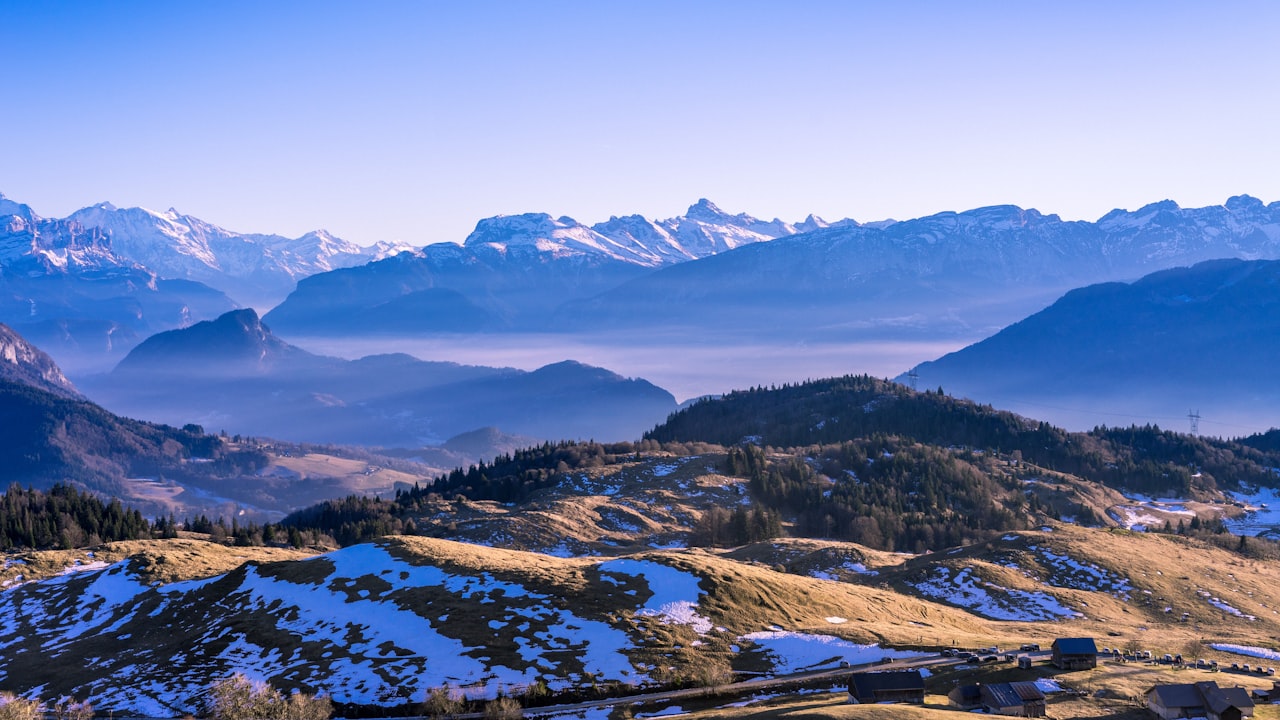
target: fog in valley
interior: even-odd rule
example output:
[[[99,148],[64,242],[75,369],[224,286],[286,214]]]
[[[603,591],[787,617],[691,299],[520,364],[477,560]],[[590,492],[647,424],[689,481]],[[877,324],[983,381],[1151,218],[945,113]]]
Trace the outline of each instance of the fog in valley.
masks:
[[[288,341],[315,353],[353,359],[372,354],[402,352],[425,360],[517,368],[527,370],[568,359],[608,369],[623,376],[643,378],[671,392],[679,402],[756,386],[789,383],[848,374],[864,374],[892,379],[914,365],[958,349],[981,338],[952,337],[937,341],[878,340],[773,344],[714,341],[694,342],[681,339],[607,335],[496,334],[419,337],[343,339],[288,337]]]

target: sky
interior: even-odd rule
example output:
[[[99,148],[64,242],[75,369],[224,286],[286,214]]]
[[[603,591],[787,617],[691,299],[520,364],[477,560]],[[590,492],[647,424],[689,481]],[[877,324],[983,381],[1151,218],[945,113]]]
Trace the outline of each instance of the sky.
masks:
[[[866,221],[1009,203],[1086,221],[1167,198],[1189,207],[1218,204],[1239,193],[1280,201],[1279,3],[1265,2],[718,2],[428,2],[80,2],[0,0],[0,51],[5,107],[0,116],[0,192],[51,218],[100,201],[188,213],[233,230],[298,235],[321,227],[356,243],[462,241],[481,217],[538,211],[594,223],[614,215],[677,216],[702,196],[731,212],[796,221],[809,214]]]

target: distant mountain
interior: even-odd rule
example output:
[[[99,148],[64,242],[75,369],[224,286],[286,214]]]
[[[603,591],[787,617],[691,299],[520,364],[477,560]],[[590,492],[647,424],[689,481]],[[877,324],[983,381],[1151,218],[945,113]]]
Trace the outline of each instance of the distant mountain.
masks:
[[[337,238],[322,230],[313,231],[298,238],[288,238],[278,235],[234,232],[172,209],[162,213],[141,208],[118,208],[108,202],[80,209],[66,219],[67,226],[99,231],[107,240],[115,255],[147,268],[161,278],[194,280],[218,288],[247,305],[270,306],[291,291],[297,279],[316,273],[364,263],[408,247],[383,243],[367,249]]]
[[[995,206],[898,222],[828,224],[814,217],[795,225],[726,214],[704,199],[679,218],[655,223],[638,216],[616,218],[589,228],[566,218],[533,215],[483,220],[463,247],[432,245],[416,255],[309,278],[267,318],[286,335],[323,335],[457,330],[468,326],[485,331],[671,331],[817,339],[838,337],[972,335],[993,330],[1043,307],[1068,289],[1092,282],[1132,279],[1155,270],[1221,257],[1280,258],[1280,205],[1238,195],[1220,206],[1184,210],[1168,200],[1132,211],[1114,210],[1096,222],[1070,221],[1013,206]]]
[[[198,282],[158,278],[152,271],[116,252],[107,231],[71,220],[46,220],[39,217],[30,208],[0,197],[0,319],[59,358],[61,363],[73,371],[115,362],[140,339],[158,330],[181,326],[234,308],[236,304],[220,292]]]
[[[196,432],[120,418],[87,401],[42,389],[36,385],[0,378],[0,423],[5,429],[5,440],[0,445],[0,481],[6,485],[13,482],[47,487],[56,482],[76,482],[92,490],[119,497],[125,495],[123,480],[140,474],[152,474],[163,467],[175,471],[192,455],[208,457],[210,451],[219,446],[218,440]]]
[[[351,361],[311,354],[277,338],[251,309],[230,312],[217,319],[153,336],[134,349],[111,374],[83,379],[84,392],[118,412],[179,424],[194,422],[235,433],[266,436],[298,441],[410,447],[437,443],[462,433],[491,426],[540,441],[572,438],[633,439],[677,407],[671,394],[643,380],[623,378],[609,371],[572,362],[557,363],[531,372],[418,360],[407,355],[375,355]]]
[[[1267,428],[1280,423],[1280,377],[1274,372],[1280,359],[1280,261],[1219,260],[1154,273],[1131,283],[1105,283],[1073,290],[1044,310],[1010,326],[990,338],[915,368],[921,387],[943,386],[949,392],[1053,418],[1057,416],[1077,426],[1118,422],[1112,413],[1127,413],[1139,420],[1143,414],[1168,419],[1185,428],[1187,410],[1200,410],[1206,419],[1226,423],[1211,430],[1217,434],[1238,435],[1243,427]]]
[[[385,244],[363,249],[318,230],[293,240],[276,235],[236,233],[171,209],[164,213],[138,208],[119,209],[107,202],[84,208],[63,219],[43,219],[29,207],[0,196],[0,319],[39,343],[74,372],[100,370],[112,365],[133,345],[154,332],[183,326],[219,315],[241,303],[269,307],[291,292],[298,277],[382,258],[409,247]]]
[[[396,334],[422,332],[460,332],[544,329],[575,330],[572,318],[566,326],[551,316],[564,302],[589,298],[657,269],[796,233],[796,227],[778,220],[762,221],[745,214],[729,215],[705,199],[692,206],[685,216],[653,222],[638,215],[617,218],[589,227],[567,217],[553,218],[543,212],[483,219],[463,244],[441,243],[364,266],[320,274],[299,282],[297,290],[264,318],[273,326],[287,335]],[[827,224],[810,215],[809,225]]]
[[[4,324],[0,324],[0,379],[31,386],[69,399],[81,399],[80,394],[53,360],[44,352],[28,342],[20,335]]]
[[[1013,206],[997,206],[885,224],[835,227],[816,230],[658,270],[589,299],[569,301],[557,311],[556,326],[584,328],[643,328],[662,323],[715,332],[753,333],[766,336],[797,334],[813,339],[843,335],[936,335],[993,330],[1046,305],[1066,290],[1091,282],[1134,278],[1155,270],[1216,258],[1280,258],[1280,203],[1265,204],[1241,195],[1220,206],[1184,210],[1168,200],[1132,212],[1114,210],[1095,223],[1070,221]]]
[[[203,375],[252,376],[268,373],[278,368],[296,368],[300,364],[308,367],[330,364],[326,360],[301,350],[278,339],[261,323],[255,311],[250,308],[227,312],[214,320],[200,322],[186,328],[158,333],[135,347],[117,367],[117,373],[145,375],[199,374]]]

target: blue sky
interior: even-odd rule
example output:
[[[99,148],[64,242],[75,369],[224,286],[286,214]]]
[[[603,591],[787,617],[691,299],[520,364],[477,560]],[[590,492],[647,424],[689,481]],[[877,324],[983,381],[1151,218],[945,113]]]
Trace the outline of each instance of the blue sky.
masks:
[[[358,243],[460,241],[482,216],[540,210],[593,223],[618,213],[670,218],[704,195],[730,211],[799,221],[806,214],[873,220],[1010,202],[1080,220],[1170,197],[1185,206],[1215,204],[1238,192],[1280,201],[1279,3],[717,2],[24,2],[0,0],[0,54],[5,102],[0,121],[0,192],[51,217],[100,201],[186,212],[233,229],[298,235],[320,226]]]

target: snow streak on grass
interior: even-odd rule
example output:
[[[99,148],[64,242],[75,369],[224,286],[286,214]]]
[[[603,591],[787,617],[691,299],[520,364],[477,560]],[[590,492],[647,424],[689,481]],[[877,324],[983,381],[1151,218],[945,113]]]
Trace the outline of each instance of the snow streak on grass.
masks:
[[[797,672],[820,667],[836,667],[843,661],[853,665],[875,662],[885,657],[902,658],[921,656],[927,653],[886,649],[874,644],[859,644],[831,636],[775,630],[743,634],[739,641],[753,643],[770,656],[778,672]]]
[[[1064,605],[1055,597],[1047,593],[1025,591],[1006,588],[988,582],[975,575],[971,568],[964,568],[957,573],[949,567],[938,567],[928,579],[915,583],[915,587],[926,596],[968,609],[989,619],[1031,622],[1077,617],[1081,614]]]

